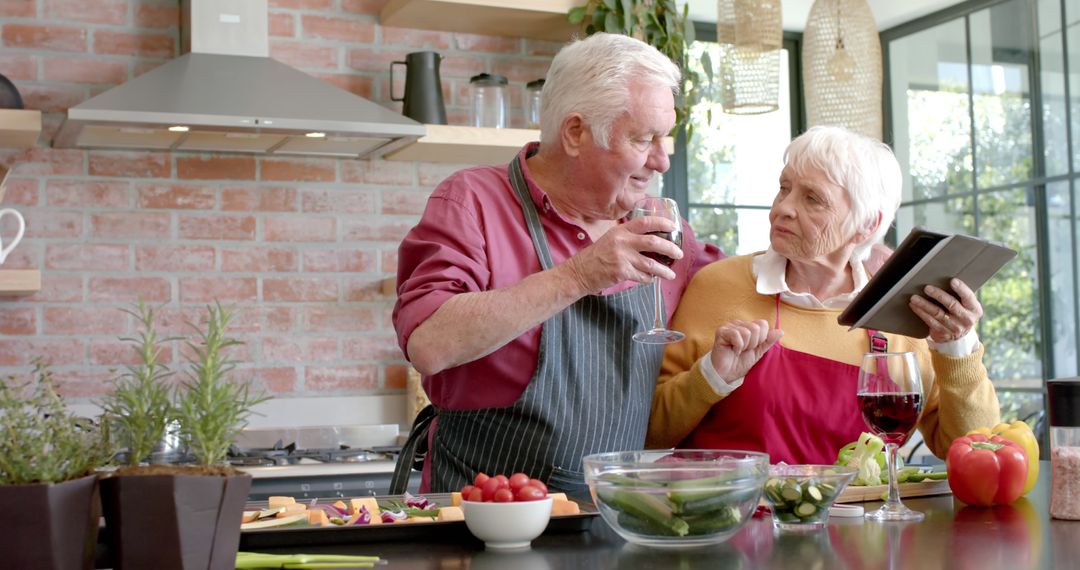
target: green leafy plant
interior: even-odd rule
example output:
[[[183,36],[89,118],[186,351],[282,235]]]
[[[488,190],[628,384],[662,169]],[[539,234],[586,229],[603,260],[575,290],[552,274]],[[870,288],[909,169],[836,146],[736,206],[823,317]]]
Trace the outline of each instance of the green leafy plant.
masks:
[[[703,96],[704,92],[712,82],[712,64],[706,51],[702,57],[703,74],[691,67],[689,52],[695,38],[693,22],[689,20],[687,6],[680,13],[675,0],[588,0],[586,4],[571,9],[568,14],[569,23],[577,25],[587,22],[585,32],[589,35],[598,32],[628,35],[652,45],[678,65],[682,73],[682,84],[675,106],[677,117],[673,135],[685,126],[688,140],[692,135],[692,125],[689,121],[690,110]]]
[[[226,335],[233,313],[218,304],[207,307],[208,313],[205,331],[193,323],[188,323],[198,331],[201,343],[187,343],[193,354],[189,358],[191,368],[176,401],[176,416],[180,423],[181,437],[200,465],[217,466],[225,460],[229,446],[245,426],[254,406],[269,398],[253,394],[249,382],[235,382],[230,379],[236,363],[227,356],[228,348],[243,343]]]
[[[154,328],[155,310],[140,301],[134,310],[123,309],[139,321],[141,328],[137,337],[128,337],[120,339],[130,343],[138,356],[139,364],[127,366],[125,371],[117,380],[112,393],[103,400],[102,406],[110,425],[115,426],[111,433],[127,446],[127,464],[136,465],[149,456],[155,445],[163,439],[174,414],[171,389],[166,383],[167,378],[174,373],[160,361],[163,344],[173,338],[159,338]]]
[[[90,474],[94,468],[104,464],[112,454],[108,439],[101,431],[70,412],[54,388],[52,376],[45,362],[37,360],[30,380],[20,383],[16,377],[9,377],[7,382],[0,383],[0,485],[15,485],[59,483]]]

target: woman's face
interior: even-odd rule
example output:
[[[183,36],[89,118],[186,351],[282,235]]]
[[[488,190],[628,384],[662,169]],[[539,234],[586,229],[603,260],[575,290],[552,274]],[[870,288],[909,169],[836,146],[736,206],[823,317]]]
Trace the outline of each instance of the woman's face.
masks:
[[[780,178],[780,188],[774,200],[769,216],[771,226],[770,239],[773,249],[790,260],[811,260],[823,258],[847,249],[858,243],[853,224],[848,221],[851,211],[850,197],[844,188],[831,182],[823,171],[811,167],[798,176],[790,166],[785,166]],[[844,260],[851,254],[847,250]]]

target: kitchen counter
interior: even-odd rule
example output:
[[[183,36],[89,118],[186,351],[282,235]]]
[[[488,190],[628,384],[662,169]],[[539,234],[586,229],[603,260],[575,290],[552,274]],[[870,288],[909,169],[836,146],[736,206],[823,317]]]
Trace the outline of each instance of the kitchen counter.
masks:
[[[955,502],[951,495],[905,500],[907,505],[926,514],[925,520],[917,523],[879,523],[834,517],[826,529],[808,534],[775,534],[768,516],[752,519],[729,543],[701,549],[672,551],[642,548],[626,543],[597,517],[587,532],[546,534],[535,541],[531,550],[508,553],[487,552],[480,541],[460,535],[424,538],[422,549],[413,541],[282,549],[261,549],[266,552],[340,553],[378,555],[389,561],[388,568],[419,569],[511,569],[520,570],[623,568],[631,569],[766,568],[832,569],[837,568],[967,568],[978,569],[1075,568],[1080,556],[1080,521],[1064,521],[1048,518],[1050,464],[1042,462],[1039,483],[1029,496],[1014,504],[992,508],[969,507]],[[863,503],[870,510],[880,503]]]

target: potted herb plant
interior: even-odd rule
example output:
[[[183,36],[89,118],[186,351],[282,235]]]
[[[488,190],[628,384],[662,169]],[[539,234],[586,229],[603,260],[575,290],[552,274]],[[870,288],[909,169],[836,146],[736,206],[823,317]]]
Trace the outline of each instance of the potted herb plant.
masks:
[[[71,413],[55,390],[51,375],[45,362],[37,361],[31,379],[21,384],[15,376],[0,384],[0,508],[6,515],[0,526],[0,545],[4,550],[3,565],[10,568],[71,569],[89,569],[93,566],[100,508],[97,498],[97,479],[93,471],[111,456],[106,438],[95,428]]]
[[[199,569],[234,569],[242,512],[251,484],[251,476],[233,470],[225,462],[227,449],[244,426],[254,406],[266,399],[251,392],[249,383],[232,379],[235,362],[228,357],[228,349],[241,342],[226,335],[233,314],[219,304],[208,307],[205,330],[191,324],[198,332],[198,342],[189,342],[188,371],[171,396],[167,411],[160,407],[156,413],[177,420],[181,437],[196,465],[158,465],[131,467],[102,481],[102,500],[113,561],[116,568]],[[155,407],[150,401],[158,402],[167,370],[159,363],[160,341],[154,332],[152,312],[140,308],[140,319],[143,329],[138,339],[133,339],[141,363],[131,369],[107,401],[106,409],[147,411]],[[127,418],[128,429],[159,424],[146,418]],[[145,457],[143,448],[131,454]],[[138,406],[131,404],[142,399]]]
[[[599,32],[628,35],[652,45],[678,65],[682,73],[682,85],[675,104],[677,119],[672,135],[685,126],[688,140],[692,134],[692,126],[689,122],[691,108],[700,100],[711,82],[712,65],[707,50],[701,55],[704,77],[689,65],[689,49],[695,38],[694,26],[688,15],[688,7],[679,10],[675,0],[588,0],[585,4],[571,9],[568,13],[569,22],[576,25],[584,24],[587,36]]]

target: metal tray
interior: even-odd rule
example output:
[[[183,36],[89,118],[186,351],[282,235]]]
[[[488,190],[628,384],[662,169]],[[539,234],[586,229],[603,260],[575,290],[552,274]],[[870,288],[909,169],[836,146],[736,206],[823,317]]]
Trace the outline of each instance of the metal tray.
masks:
[[[451,540],[472,539],[471,534],[463,521],[436,521],[428,523],[387,523],[361,526],[295,527],[248,530],[240,532],[240,550],[265,548],[345,544],[407,540]],[[599,513],[591,503],[577,501],[581,510],[579,514],[552,517],[544,534],[580,532],[589,530],[592,521]],[[425,497],[441,506],[450,506],[450,493],[428,493]],[[253,510],[267,507],[267,501],[248,502],[244,510]],[[400,496],[376,496],[378,502],[400,499]],[[316,499],[317,502],[332,502],[338,499]]]

